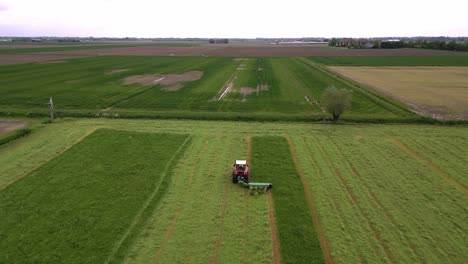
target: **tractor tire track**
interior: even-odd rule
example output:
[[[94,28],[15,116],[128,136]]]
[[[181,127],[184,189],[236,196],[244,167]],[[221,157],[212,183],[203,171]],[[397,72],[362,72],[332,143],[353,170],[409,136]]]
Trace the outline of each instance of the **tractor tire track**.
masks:
[[[159,191],[161,184],[166,177],[174,160],[177,156],[184,148],[187,143],[190,142],[193,136],[189,136],[179,147],[174,154],[168,161],[161,175],[162,175],[160,180],[158,184],[150,195],[145,201],[139,211],[135,216],[133,220],[129,226],[125,231],[122,236],[119,240],[115,245],[112,250],[105,262],[106,263],[110,263],[113,259],[125,241],[131,233],[135,228],[140,220],[144,212],[148,207],[156,195]]]
[[[468,188],[464,186],[464,185],[460,183],[452,177],[446,172],[442,170],[442,169],[432,162],[419,154],[415,151],[403,143],[398,139],[392,136],[388,135],[388,136],[393,143],[395,145],[417,160],[424,164],[433,171],[442,177],[447,183],[451,185],[459,191],[466,195],[468,195]]]
[[[310,213],[320,244],[325,260],[327,264],[334,264],[335,262],[332,257],[330,247],[328,242],[326,238],[321,224],[319,215],[318,210],[314,201],[312,191],[302,169],[299,164],[297,156],[294,149],[292,141],[288,135],[284,135],[288,143],[290,152],[297,172],[300,177],[301,182],[303,186],[306,197],[306,200],[308,204]]]
[[[394,257],[390,253],[388,247],[384,244],[378,231],[371,223],[369,218],[360,205],[356,197],[350,188],[346,183],[340,172],[328,158],[326,161],[328,166],[331,170],[333,169],[336,176],[340,183],[345,189],[347,196],[351,199],[352,203],[357,206],[359,214],[365,219],[367,224],[371,230],[374,234],[374,237],[379,243],[382,247],[387,258],[391,263],[395,263]],[[326,155],[326,153],[321,144],[318,144],[321,153]],[[319,139],[313,138],[317,141]]]
[[[331,197],[331,200],[336,211],[339,217],[342,221],[345,227],[350,227],[352,226],[347,219],[340,204],[336,199],[334,195],[329,195],[329,192],[324,195]],[[303,142],[306,147],[309,154],[309,159],[312,164],[317,168],[320,175],[325,175],[325,173],[322,168],[312,157],[313,156],[314,156],[313,152],[310,147],[305,137],[302,137]],[[363,261],[363,253],[358,248],[358,255],[359,255],[361,259],[361,263],[367,263]],[[316,140],[318,139],[313,138]]]
[[[24,175],[15,179],[14,179],[3,186],[0,187],[0,191],[2,190],[33,172],[35,171],[45,164],[54,159],[58,157],[77,144],[82,141],[88,136],[94,132],[101,127],[93,127],[85,132],[85,134],[84,134],[77,139],[71,144],[60,151],[40,164],[32,168],[23,174]]]
[[[183,204],[177,211],[176,215],[170,224],[167,226],[163,239],[160,244],[160,247],[155,255],[154,259],[154,263],[158,263],[160,258],[163,254],[167,244],[171,236],[174,229],[183,213],[184,209],[187,204],[184,200]],[[195,166],[191,166],[191,171],[190,175],[188,179],[188,186],[192,185],[194,175],[196,171],[196,167]],[[204,149],[203,150],[207,148],[208,140],[204,140],[201,149]],[[195,163],[193,164],[199,164],[201,160],[202,155],[199,155]],[[184,189],[184,194],[186,191],[186,189]]]
[[[225,216],[227,208],[227,200],[229,189],[229,182],[225,180],[223,196],[223,201],[221,210],[220,221],[218,229],[218,236],[215,245],[214,251],[211,257],[210,262],[212,264],[217,263],[217,259],[221,245],[221,244],[223,237],[223,230],[225,218]],[[228,168],[232,167],[229,163]]]
[[[272,251],[272,263],[275,264],[280,264],[281,260],[280,249],[280,245],[278,231],[276,224],[275,216],[274,211],[274,204],[271,190],[266,193],[267,195],[267,200],[269,215],[269,222],[271,231]]]
[[[349,155],[345,155],[341,149],[337,146],[335,142],[332,141],[334,146],[337,151],[343,158],[345,162],[349,165],[354,176],[359,179],[360,183],[369,194],[372,201],[374,201],[380,211],[383,212],[387,219],[393,224],[394,228],[398,228],[399,225],[395,219],[388,211],[372,190],[368,185],[363,179],[362,175],[358,172],[356,168],[348,158]],[[403,234],[401,235],[408,244],[409,248],[414,255],[418,259],[419,263],[425,263],[425,262],[421,255],[416,252],[416,247],[409,238],[409,237]]]
[[[164,237],[158,250],[154,258],[154,263],[156,264],[158,263],[160,258],[163,254],[166,246],[171,236],[174,229],[177,224],[179,219],[183,212],[183,207],[180,207],[177,212],[174,218],[166,230],[164,234]]]
[[[369,217],[367,213],[366,214],[360,205],[358,200],[349,186],[344,179],[344,178],[339,170],[335,168],[335,173],[343,187],[344,187],[348,195],[359,210],[360,212],[366,220],[367,223],[371,230],[373,231],[375,239],[380,242],[384,250],[386,256],[388,260],[392,263],[396,263],[395,260],[388,247],[384,242],[379,231],[376,228],[371,222]]]

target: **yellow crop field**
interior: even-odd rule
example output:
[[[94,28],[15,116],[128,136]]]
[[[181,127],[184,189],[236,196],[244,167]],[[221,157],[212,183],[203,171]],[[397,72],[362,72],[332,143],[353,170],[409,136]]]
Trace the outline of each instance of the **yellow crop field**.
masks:
[[[408,105],[411,109],[420,114],[425,115],[444,120],[453,119],[468,119],[468,67],[328,67],[332,70],[346,77],[375,89],[387,95],[397,99]]]

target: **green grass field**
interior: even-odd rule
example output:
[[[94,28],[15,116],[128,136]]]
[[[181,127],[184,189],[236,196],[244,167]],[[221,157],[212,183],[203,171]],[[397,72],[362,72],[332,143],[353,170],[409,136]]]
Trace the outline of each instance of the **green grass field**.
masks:
[[[209,119],[290,120],[319,120],[324,116],[319,103],[321,95],[327,87],[332,86],[347,88],[353,91],[352,110],[342,116],[350,120],[392,120],[419,119],[416,115],[408,111],[400,104],[335,76],[309,60],[302,58],[254,58],[246,60],[227,58],[115,56],[98,57],[68,60],[61,63],[41,64],[37,63],[0,66],[0,112],[33,115],[46,115],[48,110],[47,103],[51,95],[54,99],[56,112],[60,116],[92,116],[167,117]],[[165,91],[160,84],[146,85],[137,84],[125,85],[123,81],[125,77],[147,74],[159,74],[182,73],[196,70],[203,72],[203,77],[199,80],[181,83],[182,88],[176,91]],[[220,100],[220,96],[231,79],[234,89]],[[254,91],[247,94],[240,92],[243,87]],[[126,70],[111,74],[112,70]]]
[[[252,171],[255,181],[264,182],[274,182],[274,196],[275,218],[279,234],[282,263],[325,263],[317,236],[312,222],[311,213],[307,204],[304,192],[304,188],[301,183],[300,177],[297,172],[290,154],[288,143],[284,137],[272,136],[268,137],[254,137],[252,140]]]
[[[78,262],[147,263],[271,263],[273,250],[269,215],[274,209],[283,263],[301,258],[306,264],[319,260],[315,232],[323,234],[332,258],[337,263],[466,263],[468,256],[466,236],[467,194],[467,173],[463,166],[468,162],[468,135],[465,127],[451,127],[419,125],[324,125],[319,124],[235,122],[85,119],[62,119],[55,123],[44,125],[25,137],[0,147],[0,241],[2,262]],[[269,209],[266,194],[250,195],[249,191],[231,183],[230,175],[234,159],[249,159],[249,144],[252,149],[252,179],[273,182],[274,208]],[[306,204],[305,189],[311,190],[320,223],[315,225]],[[164,180],[162,196],[147,203],[157,181]],[[271,168],[281,161],[280,168]],[[297,180],[300,173],[305,181]]]
[[[7,54],[34,54],[48,52],[59,52],[66,51],[83,50],[87,50],[117,48],[139,47],[156,46],[181,47],[187,47],[199,45],[201,43],[193,42],[173,42],[135,43],[130,42],[128,43],[123,42],[113,43],[105,43],[101,44],[97,43],[87,43],[83,42],[75,43],[68,43],[48,42],[42,44],[36,43],[32,44],[33,45],[37,45],[38,47],[32,48],[28,47],[28,48],[19,47],[22,45],[31,45],[30,43],[23,44],[13,43],[7,43],[10,45],[18,45],[18,48],[6,49],[2,49],[0,44],[0,55]],[[40,47],[42,45],[57,45],[57,47]]]
[[[163,134],[144,134],[132,132],[123,132],[108,130],[98,130],[66,152],[33,171],[29,175],[6,187],[0,193],[0,214],[2,218],[0,228],[2,253],[0,257],[0,262],[56,262],[79,263],[87,262],[100,263],[113,259],[117,252],[124,251],[132,232],[145,222],[145,215],[155,207],[167,188],[172,168],[187,142],[188,136]]]
[[[352,56],[342,57],[336,56],[338,57],[311,57],[310,59],[315,62],[327,65],[338,66],[468,66],[468,56]]]

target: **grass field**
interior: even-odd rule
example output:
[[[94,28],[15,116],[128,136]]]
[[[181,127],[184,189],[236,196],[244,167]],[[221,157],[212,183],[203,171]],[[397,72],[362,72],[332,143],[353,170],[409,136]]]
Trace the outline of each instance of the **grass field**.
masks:
[[[137,47],[165,46],[170,47],[187,47],[196,46],[200,43],[180,42],[156,42],[152,43],[150,42],[136,43],[128,42],[130,43],[121,42],[119,43],[106,43],[102,44],[96,43],[80,43],[62,44],[56,43],[32,44],[38,47],[21,47],[21,43],[17,48],[12,48],[4,49],[0,44],[0,54],[31,54],[51,52],[58,52],[80,50],[110,49],[118,48]],[[41,45],[48,45],[54,45],[54,47],[41,47]]]
[[[0,226],[1,258],[3,262],[51,262],[75,256],[94,262],[161,263],[271,263],[273,259],[270,217],[272,210],[278,230],[282,261],[297,260],[302,251],[304,263],[319,260],[315,236],[323,235],[319,248],[328,248],[333,263],[465,263],[468,258],[465,221],[468,209],[467,173],[463,166],[468,162],[468,135],[465,127],[450,127],[419,125],[320,125],[293,123],[261,123],[190,121],[142,121],[98,119],[69,119],[46,125],[26,137],[0,147],[0,204],[2,219]],[[250,195],[248,191],[229,182],[233,160],[244,158],[252,161],[252,179],[273,182],[271,194]],[[154,200],[154,206],[146,206],[146,200],[155,186],[150,184],[161,179],[161,169],[169,168],[163,197]],[[317,219],[310,212],[310,197],[313,197]],[[269,159],[280,162],[284,168],[273,169]],[[273,195],[274,207],[268,207],[268,195]],[[297,233],[300,228],[309,234]]]
[[[304,58],[252,58],[245,60],[234,58],[111,56],[67,60],[59,63],[5,65],[0,67],[0,113],[47,114],[47,103],[50,96],[54,97],[55,107],[58,115],[79,116],[94,116],[98,115],[119,116],[130,116],[233,119],[245,118],[253,120],[312,120],[321,119],[324,115],[319,104],[321,93],[329,86],[345,87],[353,91],[352,110],[343,117],[354,120],[384,119],[389,120],[418,119],[416,115],[406,110],[402,105],[338,78]],[[126,85],[122,82],[126,77],[147,74],[159,74],[182,73],[191,71],[203,71],[203,77],[199,80],[179,83],[182,88],[175,91],[165,91],[160,84],[143,85],[139,84]],[[230,82],[234,85],[226,97],[219,98]]]
[[[336,56],[334,57],[310,57],[311,60],[322,64],[333,66],[468,66],[468,56],[348,56],[344,57]]]
[[[0,226],[2,239],[0,245],[2,249],[1,262],[65,262],[70,263],[97,262],[101,263],[113,259],[117,251],[124,250],[131,233],[144,222],[145,214],[155,207],[167,188],[171,171],[187,141],[188,136],[178,135],[143,134],[132,132],[122,132],[107,130],[98,130],[66,152],[33,171],[27,177],[7,186],[0,192],[0,213],[3,217]],[[154,147],[147,149],[148,144]]]
[[[252,140],[252,160],[251,164],[254,169],[252,171],[256,181],[265,182],[274,182],[274,203],[276,224],[278,229],[282,263],[325,263],[318,239],[316,234],[302,184],[292,159],[287,140],[283,137],[273,136],[268,137],[254,137]]]
[[[419,113],[441,119],[468,119],[468,67],[347,67],[335,66],[330,69],[358,82],[374,88],[407,104],[409,108],[413,109]]]

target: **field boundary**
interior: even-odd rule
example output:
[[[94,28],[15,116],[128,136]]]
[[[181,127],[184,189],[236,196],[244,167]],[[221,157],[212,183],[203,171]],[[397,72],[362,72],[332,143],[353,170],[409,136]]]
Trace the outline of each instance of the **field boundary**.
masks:
[[[386,109],[398,117],[402,118],[409,114],[418,116],[410,110],[403,104],[398,101],[388,97],[380,94],[368,88],[357,82],[329,69],[310,60],[306,58],[297,59],[305,64],[317,69],[327,74],[333,78],[348,85],[353,88],[353,90],[362,94],[372,101]]]
[[[430,169],[435,172],[439,175],[449,184],[465,195],[468,195],[468,188],[464,186],[464,185],[460,183],[439,167],[406,145],[398,139],[392,136],[388,136],[393,144],[403,150],[417,160],[424,164]]]
[[[320,217],[316,206],[313,198],[313,194],[308,182],[302,169],[299,163],[291,138],[286,133],[285,137],[288,142],[290,152],[297,172],[299,176],[303,186],[305,193],[307,202],[309,206],[310,213],[316,232],[318,236],[321,247],[325,260],[327,264],[336,264],[332,256],[329,244],[324,233],[324,231],[320,221]]]
[[[11,181],[2,187],[0,187],[0,191],[6,188],[17,181],[25,177],[31,173],[38,169],[52,160],[58,157],[77,144],[83,140],[94,132],[101,127],[94,127],[88,130],[81,136],[71,144],[48,159],[46,160],[42,163],[32,168],[23,174],[23,176],[17,178]]]
[[[167,176],[169,170],[174,160],[178,155],[184,148],[187,143],[192,139],[192,136],[188,136],[185,140],[179,147],[172,157],[168,161],[165,167],[158,185],[156,187],[150,195],[146,200],[139,211],[135,216],[133,221],[113,248],[113,249],[104,263],[110,263],[117,253],[119,249],[120,249],[124,242],[129,236],[137,224],[141,217],[141,216],[150,204],[156,195],[159,191],[161,184]]]

